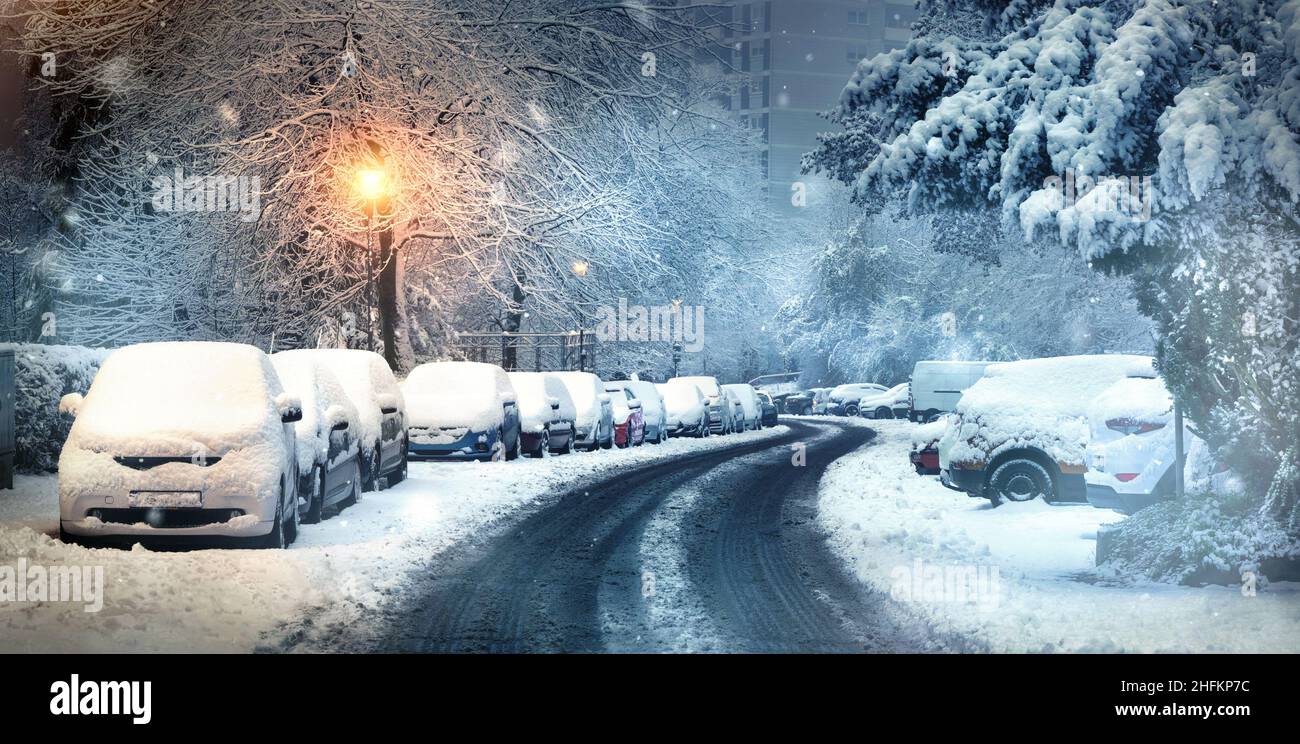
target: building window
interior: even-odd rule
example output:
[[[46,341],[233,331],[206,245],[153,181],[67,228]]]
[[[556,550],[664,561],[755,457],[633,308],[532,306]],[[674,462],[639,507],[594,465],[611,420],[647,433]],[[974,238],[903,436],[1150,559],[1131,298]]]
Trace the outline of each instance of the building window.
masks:
[[[869,51],[864,47],[860,46],[849,46],[846,51],[846,61],[851,64],[855,65],[870,55]]]
[[[865,9],[863,10],[852,10],[848,11],[848,25],[853,26],[868,26],[867,13]]]

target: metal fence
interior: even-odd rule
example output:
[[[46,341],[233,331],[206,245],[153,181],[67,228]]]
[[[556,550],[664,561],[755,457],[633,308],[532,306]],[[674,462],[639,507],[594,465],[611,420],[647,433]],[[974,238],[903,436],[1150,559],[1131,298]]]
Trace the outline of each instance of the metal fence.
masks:
[[[496,364],[509,371],[589,371],[594,366],[597,341],[592,330],[576,330],[561,332],[458,332],[452,349],[459,359]]]

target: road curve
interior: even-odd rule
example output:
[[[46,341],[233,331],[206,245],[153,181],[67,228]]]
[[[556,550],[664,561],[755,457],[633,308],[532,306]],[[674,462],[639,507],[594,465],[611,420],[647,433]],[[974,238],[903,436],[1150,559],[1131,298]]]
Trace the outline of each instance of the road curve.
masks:
[[[394,652],[570,652],[643,651],[838,652],[929,650],[935,648],[935,638],[891,608],[888,598],[867,591],[845,574],[814,526],[817,483],[831,461],[869,442],[875,433],[867,428],[795,419],[783,436],[752,442],[736,437],[736,445],[630,469],[565,495],[484,541],[440,557],[408,592],[409,601],[389,615],[390,628],[376,650]],[[803,450],[805,464],[796,464],[796,447]]]

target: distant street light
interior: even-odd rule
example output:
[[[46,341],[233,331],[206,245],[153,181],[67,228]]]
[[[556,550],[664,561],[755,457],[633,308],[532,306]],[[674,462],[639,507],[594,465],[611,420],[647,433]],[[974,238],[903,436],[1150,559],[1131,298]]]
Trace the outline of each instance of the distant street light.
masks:
[[[584,260],[577,260],[572,265],[572,269],[575,275],[579,277],[585,277],[590,269],[589,264]]]

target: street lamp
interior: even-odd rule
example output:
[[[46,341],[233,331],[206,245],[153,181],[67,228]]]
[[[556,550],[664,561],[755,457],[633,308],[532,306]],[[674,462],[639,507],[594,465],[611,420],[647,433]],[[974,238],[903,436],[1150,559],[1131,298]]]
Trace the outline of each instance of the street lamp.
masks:
[[[577,308],[579,325],[578,334],[579,356],[579,371],[585,371],[587,364],[587,354],[585,328],[585,316],[580,302]],[[579,278],[584,278],[588,273],[590,267],[587,261],[583,260],[575,260],[571,267],[574,274]]]
[[[388,175],[382,168],[362,168],[357,171],[354,184],[354,191],[366,205],[367,227],[366,255],[367,261],[367,303],[366,326],[369,351],[374,351],[374,333],[371,325],[374,301],[374,265],[372,244],[373,224],[377,212],[379,201],[386,197],[388,190]]]

